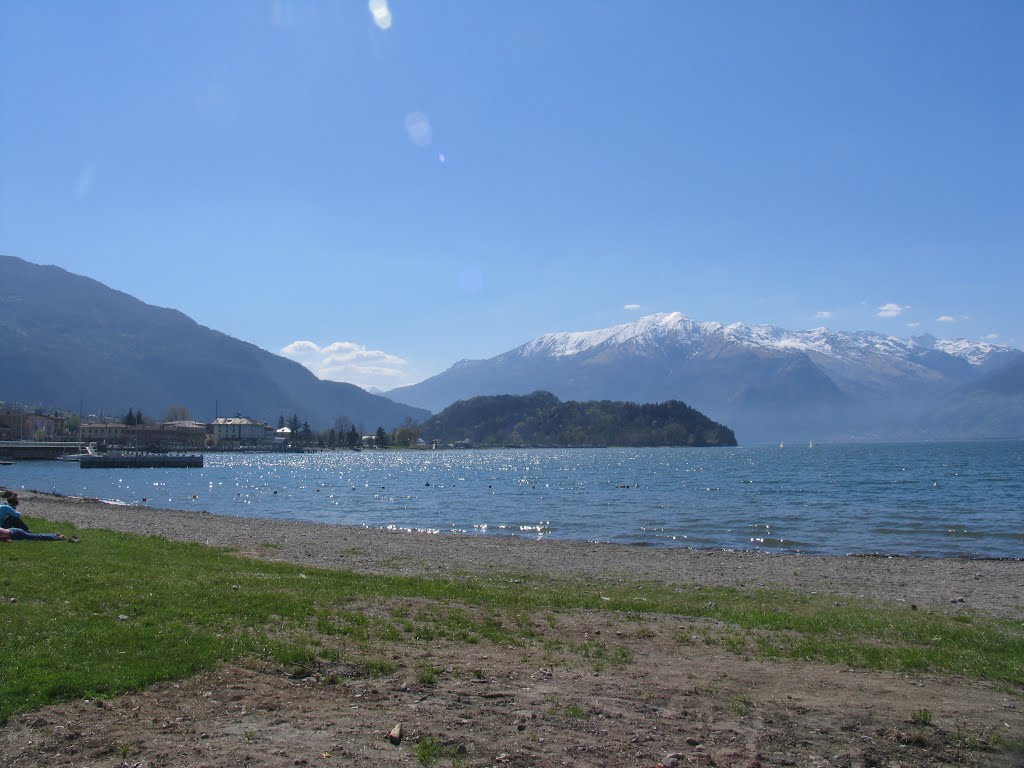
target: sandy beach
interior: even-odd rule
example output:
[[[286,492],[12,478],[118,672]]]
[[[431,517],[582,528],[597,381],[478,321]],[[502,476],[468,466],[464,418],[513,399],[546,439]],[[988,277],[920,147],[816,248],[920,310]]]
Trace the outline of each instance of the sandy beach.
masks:
[[[0,764],[14,768],[44,765],[83,768],[232,767],[435,765],[455,768],[587,766],[838,766],[995,766],[1024,767],[1020,738],[1024,731],[1024,699],[1013,687],[948,675],[887,673],[814,662],[768,660],[728,646],[730,626],[713,620],[653,616],[629,617],[610,611],[576,611],[533,619],[541,639],[531,646],[405,640],[388,647],[399,671],[382,677],[359,675],[344,660],[299,670],[278,668],[254,660],[106,700],[73,701],[17,716],[0,728]],[[253,519],[116,505],[21,491],[23,514],[74,524],[87,547],[90,529],[103,528],[230,548],[242,555],[366,573],[442,576],[548,574],[616,584],[631,581],[785,589],[871,600],[919,611],[1024,618],[1024,561],[857,557],[780,556],[747,552],[699,551],[490,536],[435,535]],[[586,649],[618,648],[633,661],[625,665],[595,665]],[[425,763],[421,744],[438,744],[437,762]],[[370,602],[358,608],[372,614],[395,609]],[[415,613],[425,607],[413,602],[398,609]],[[387,738],[400,723],[402,740]]]

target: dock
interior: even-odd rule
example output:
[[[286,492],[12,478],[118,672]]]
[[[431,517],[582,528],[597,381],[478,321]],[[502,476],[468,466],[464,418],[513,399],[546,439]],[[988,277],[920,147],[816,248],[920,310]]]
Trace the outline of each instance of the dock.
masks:
[[[12,441],[0,441],[0,456],[5,460],[49,460],[65,454],[79,452],[82,448],[82,443],[75,441]]]
[[[83,457],[79,463],[81,468],[202,468],[204,464],[203,454],[187,455],[132,453],[134,454],[111,454]]]

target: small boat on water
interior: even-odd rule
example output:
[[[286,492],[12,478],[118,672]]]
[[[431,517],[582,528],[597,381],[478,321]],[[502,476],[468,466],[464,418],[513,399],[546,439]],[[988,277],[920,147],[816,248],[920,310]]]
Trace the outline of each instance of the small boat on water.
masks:
[[[94,445],[90,445],[86,446],[84,452],[60,455],[56,457],[58,461],[75,462],[79,462],[84,458],[92,457],[101,455],[95,450]]]

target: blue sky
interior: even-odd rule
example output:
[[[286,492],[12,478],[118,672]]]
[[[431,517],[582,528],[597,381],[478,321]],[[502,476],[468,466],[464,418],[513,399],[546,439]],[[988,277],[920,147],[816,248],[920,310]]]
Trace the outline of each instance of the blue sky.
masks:
[[[592,330],[657,312],[680,311],[695,319],[961,337],[1024,346],[1024,10],[1022,2],[733,2],[463,1],[291,2],[287,0],[167,3],[0,0],[0,252],[63,267],[275,352],[286,348],[327,377],[388,389],[437,373],[459,359],[495,356],[544,332]]]

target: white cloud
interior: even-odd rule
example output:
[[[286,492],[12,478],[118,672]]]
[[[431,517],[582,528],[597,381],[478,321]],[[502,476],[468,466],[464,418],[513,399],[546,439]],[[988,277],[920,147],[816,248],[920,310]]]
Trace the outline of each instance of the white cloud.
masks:
[[[279,350],[281,354],[294,360],[301,361],[308,356],[314,356],[319,354],[320,348],[314,342],[308,341],[298,340]]]
[[[999,338],[999,334],[997,333],[990,333],[986,335],[983,338],[987,340],[995,340]]]
[[[956,319],[949,315],[942,315],[936,318],[936,322],[949,323],[955,323]]]
[[[627,304],[622,308],[628,311],[637,311],[641,309],[641,305],[637,304]]]
[[[823,311],[818,311],[815,315],[816,319],[829,319],[832,315],[832,311],[821,310]]]
[[[909,304],[905,306],[893,303],[888,303],[879,307],[876,315],[879,317],[895,317],[901,315],[906,310],[910,308]]]
[[[297,340],[281,349],[280,354],[305,366],[321,379],[351,383],[361,387],[377,387],[388,389],[404,384],[406,359],[378,350],[372,350],[354,342],[340,341],[322,347],[309,340]]]
[[[907,326],[911,328],[918,328],[922,325],[920,324],[922,323],[914,321],[916,322],[911,322],[907,323]]]

